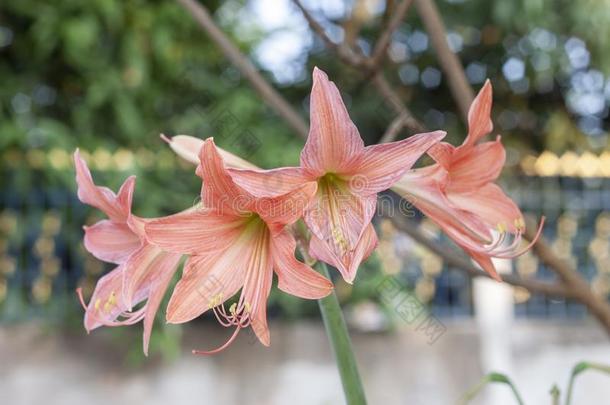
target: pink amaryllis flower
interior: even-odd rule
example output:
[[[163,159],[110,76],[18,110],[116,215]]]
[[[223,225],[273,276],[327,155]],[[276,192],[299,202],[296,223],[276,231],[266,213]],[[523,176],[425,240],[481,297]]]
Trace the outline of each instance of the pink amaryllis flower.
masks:
[[[426,215],[435,222],[486,271],[495,278],[500,279],[490,258],[512,258],[518,256],[531,247],[540,234],[545,218],[541,222],[536,237],[527,247],[519,250],[522,235],[525,230],[525,224],[522,213],[516,205],[494,181],[498,178],[505,161],[505,150],[498,137],[493,141],[478,143],[480,139],[492,131],[493,125],[490,117],[492,102],[492,86],[488,80],[472,103],[468,117],[468,134],[462,145],[455,147],[442,141],[427,152],[437,163],[433,165],[408,172],[396,183],[392,189],[409,200]],[[506,243],[510,236],[514,237],[510,243]]]
[[[95,185],[88,167],[77,150],[74,155],[79,199],[84,203],[99,209],[107,215],[108,219],[102,220],[91,226],[85,227],[84,245],[87,250],[101,260],[119,265],[99,280],[89,303],[85,306],[81,288],[77,290],[80,300],[86,310],[84,324],[88,332],[101,326],[110,326],[131,325],[144,319],[143,351],[147,354],[154,319],[164,294],[174,274],[181,256],[180,254],[165,252],[147,242],[144,233],[144,224],[148,220],[131,215],[131,205],[136,177],[132,176],[125,180],[117,195],[106,187],[100,187]],[[134,310],[135,305],[140,307]]]
[[[211,351],[195,351],[200,354],[212,354],[224,349],[234,340],[240,329],[250,326],[262,344],[268,347],[270,340],[266,317],[266,303],[271,288],[273,273],[277,273],[279,289],[301,298],[316,299],[329,295],[333,287],[331,282],[309,267],[295,258],[296,241],[286,226],[298,220],[316,190],[316,184],[305,184],[284,194],[271,197],[258,197],[235,184],[213,140],[209,138],[204,143],[200,151],[200,163],[197,172],[203,181],[201,194],[202,206],[197,209],[148,222],[145,226],[146,235],[150,241],[165,250],[190,255],[181,278],[177,284],[168,305],[167,320],[171,323],[183,323],[191,320],[211,309],[223,326],[235,326],[235,332],[223,346]],[[239,300],[226,309],[223,304],[241,289]]]
[[[258,197],[272,197],[309,183],[318,186],[312,202],[304,213],[304,219],[311,232],[310,253],[314,258],[324,261],[336,267],[347,282],[352,283],[360,263],[370,255],[377,243],[376,234],[371,224],[371,219],[375,212],[378,192],[389,188],[433,145],[439,142],[445,135],[444,130],[415,135],[401,141],[365,147],[357,128],[351,120],[337,88],[320,69],[314,67],[313,84],[310,100],[310,133],[301,155],[300,167],[264,171],[245,169],[234,169],[230,171],[236,183]]]

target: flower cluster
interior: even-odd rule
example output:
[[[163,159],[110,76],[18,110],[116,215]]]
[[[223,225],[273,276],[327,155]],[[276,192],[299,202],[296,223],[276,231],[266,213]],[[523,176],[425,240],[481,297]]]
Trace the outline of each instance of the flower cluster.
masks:
[[[310,102],[310,133],[302,152],[299,166],[264,170],[217,147],[212,138],[203,140],[183,135],[165,139],[178,155],[197,165],[196,174],[202,179],[201,202],[188,210],[164,218],[144,219],[131,214],[131,202],[135,181],[133,177],[127,179],[117,194],[106,188],[95,186],[85,162],[75,153],[76,176],[80,201],[102,210],[109,218],[85,229],[85,247],[99,259],[118,264],[115,269],[99,280],[90,302],[86,305],[85,326],[88,331],[98,327],[133,324],[144,318],[144,349],[146,353],[155,314],[182,257],[187,256],[183,272],[172,293],[166,315],[169,323],[185,323],[211,310],[223,326],[236,328],[233,334],[219,349],[196,352],[203,354],[215,353],[227,347],[242,329],[250,326],[262,344],[270,345],[270,337],[266,317],[266,305],[275,272],[279,290],[304,299],[319,299],[332,292],[333,283],[296,257],[295,222],[302,220],[309,232],[299,234],[303,256],[328,263],[336,268],[348,284],[354,281],[358,267],[376,248],[377,237],[371,221],[375,212],[378,192],[392,189],[407,198],[434,221],[488,272],[497,278],[491,258],[517,256],[520,238],[525,226],[519,210],[494,182],[504,164],[504,150],[499,140],[477,144],[480,138],[490,132],[491,85],[487,83],[473,104],[469,117],[469,134],[463,145],[456,147],[441,142],[446,132],[438,131],[414,135],[402,141],[365,147],[355,124],[351,120],[337,88],[320,69],[314,68]],[[426,151],[436,161],[435,165],[418,169],[411,168]],[[504,242],[511,234],[514,240],[508,246]]]

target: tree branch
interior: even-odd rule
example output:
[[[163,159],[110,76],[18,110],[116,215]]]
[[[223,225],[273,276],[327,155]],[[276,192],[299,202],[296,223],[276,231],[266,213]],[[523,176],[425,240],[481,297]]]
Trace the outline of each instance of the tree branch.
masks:
[[[391,42],[392,36],[402,22],[413,1],[414,0],[402,0],[397,7],[385,29],[381,34],[375,45],[375,47],[369,62],[369,69],[374,73],[379,69],[383,61],[384,57]]]
[[[312,16],[299,0],[293,0],[293,2],[302,12],[310,27],[315,33],[319,35],[326,44],[330,44],[330,49],[336,52],[340,59],[346,64],[355,68],[366,68],[365,72],[370,76],[371,59],[366,57],[360,49],[353,50],[345,43],[338,44],[334,42],[329,38],[324,29]],[[405,125],[414,132],[422,132],[423,125],[417,121],[407,107],[401,102],[400,98],[380,72],[372,75],[374,84],[377,91],[389,104],[392,109],[398,114]],[[386,137],[385,142],[393,141],[395,138]],[[399,135],[396,131],[393,136]]]
[[[357,54],[348,46],[344,43],[336,43],[329,37],[324,28],[311,14],[302,4],[299,0],[293,0],[293,2],[301,11],[309,26],[322,40],[325,44],[327,48],[335,52],[340,58],[343,61],[354,67],[361,67],[365,62],[365,58],[361,55]]]
[[[591,290],[590,286],[580,273],[567,262],[558,257],[553,251],[545,239],[542,237],[534,244],[533,249],[540,261],[555,272],[563,282],[567,286],[574,292],[575,298],[586,306],[593,316],[595,316],[610,336],[610,306],[606,300],[595,295]],[[532,223],[527,224],[525,237],[531,241],[535,236],[536,225]]]
[[[393,216],[389,218],[397,229],[406,233],[417,242],[425,247],[441,258],[449,265],[466,273],[471,277],[482,277],[491,278],[491,276],[478,268],[457,252],[445,247],[430,239],[411,222],[400,217]],[[526,279],[510,274],[502,275],[502,280],[507,283],[517,287],[522,287],[531,292],[540,293],[549,296],[564,298],[578,298],[577,293],[561,284],[551,284],[531,279]]]
[[[249,59],[245,56],[239,50],[216,24],[205,7],[193,0],[177,0],[192,16],[203,30],[205,30],[210,37],[225,55],[249,81],[253,87],[267,103],[271,107],[303,138],[307,138],[308,132],[308,126],[305,121],[296,111],[265,79]]]
[[[447,77],[450,90],[457,104],[463,119],[467,123],[468,112],[471,104],[474,98],[474,94],[472,89],[466,78],[462,65],[455,53],[449,48],[446,31],[442,20],[438,10],[433,0],[415,0],[415,4],[419,15],[430,37],[438,58],[440,64]]]

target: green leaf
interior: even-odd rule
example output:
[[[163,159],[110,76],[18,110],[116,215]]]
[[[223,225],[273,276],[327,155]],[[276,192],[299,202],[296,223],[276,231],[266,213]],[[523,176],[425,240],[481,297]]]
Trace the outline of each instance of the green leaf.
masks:
[[[589,362],[583,361],[578,363],[573,367],[567,390],[566,400],[565,404],[570,405],[576,376],[587,370],[594,370],[608,374],[610,374],[610,366]]]
[[[518,391],[510,379],[506,375],[499,373],[495,372],[491,372],[483,377],[476,385],[463,396],[459,402],[459,404],[464,405],[470,403],[480,392],[484,388],[491,383],[499,383],[504,384],[509,386],[514,395],[516,400],[519,405],[523,405],[524,403]]]

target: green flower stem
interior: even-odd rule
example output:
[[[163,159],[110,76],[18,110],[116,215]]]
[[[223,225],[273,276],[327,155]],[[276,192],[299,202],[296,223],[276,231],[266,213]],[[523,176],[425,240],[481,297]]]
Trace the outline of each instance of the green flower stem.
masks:
[[[319,306],[322,316],[327,334],[333,350],[339,371],[347,404],[350,405],[366,405],[366,400],[362,384],[348,331],[336,294],[333,290],[332,293],[326,297],[318,300]],[[327,267],[323,262],[318,262],[315,267],[324,276],[330,279],[330,275]]]

